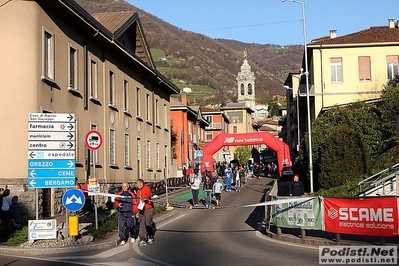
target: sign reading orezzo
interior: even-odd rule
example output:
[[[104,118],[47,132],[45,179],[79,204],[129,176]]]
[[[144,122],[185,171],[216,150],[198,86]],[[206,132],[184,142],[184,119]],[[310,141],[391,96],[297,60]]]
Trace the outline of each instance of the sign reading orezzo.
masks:
[[[348,234],[370,235],[377,236],[398,236],[398,203],[396,197],[384,197],[383,200],[379,198],[347,199],[339,198],[323,198],[325,225],[325,231]]]

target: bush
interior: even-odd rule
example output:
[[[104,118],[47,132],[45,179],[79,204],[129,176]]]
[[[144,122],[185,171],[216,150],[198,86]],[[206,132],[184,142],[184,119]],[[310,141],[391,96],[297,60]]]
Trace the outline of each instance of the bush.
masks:
[[[0,245],[17,246],[24,243],[28,240],[28,227],[24,227],[20,230],[14,228],[14,227],[6,225],[2,225],[0,229]]]

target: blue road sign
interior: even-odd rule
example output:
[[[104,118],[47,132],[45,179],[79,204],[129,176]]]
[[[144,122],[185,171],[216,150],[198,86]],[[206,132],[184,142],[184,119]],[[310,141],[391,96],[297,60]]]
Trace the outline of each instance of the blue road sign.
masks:
[[[28,182],[28,188],[71,188],[75,187],[75,177],[71,177],[69,178],[63,178],[51,179],[47,178],[37,179],[29,179]]]
[[[71,177],[75,178],[76,175],[75,170],[75,169],[70,170],[68,169],[59,169],[61,170],[53,169],[28,169],[28,179],[43,178],[50,178]]]
[[[82,191],[78,189],[70,189],[66,191],[63,196],[62,201],[65,208],[70,211],[77,211],[81,209],[84,205],[85,203],[85,197]]]
[[[203,156],[203,151],[201,150],[196,150],[195,153],[195,157],[199,157]]]
[[[46,160],[42,159],[44,160],[28,160],[28,166],[29,170],[36,169],[69,169],[74,170],[76,161],[74,160]]]

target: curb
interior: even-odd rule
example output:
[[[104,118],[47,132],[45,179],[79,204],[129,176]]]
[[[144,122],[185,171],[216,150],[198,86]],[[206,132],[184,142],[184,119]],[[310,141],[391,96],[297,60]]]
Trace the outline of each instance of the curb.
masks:
[[[98,243],[93,243],[81,245],[60,247],[31,247],[33,248],[27,247],[26,248],[20,247],[4,246],[0,246],[0,254],[26,256],[30,255],[31,256],[50,255],[89,251],[112,248],[119,246],[119,241],[118,232],[108,239],[102,242]],[[176,210],[173,210],[168,213],[160,216],[154,219],[154,223],[161,223],[166,221],[180,214],[180,212]]]

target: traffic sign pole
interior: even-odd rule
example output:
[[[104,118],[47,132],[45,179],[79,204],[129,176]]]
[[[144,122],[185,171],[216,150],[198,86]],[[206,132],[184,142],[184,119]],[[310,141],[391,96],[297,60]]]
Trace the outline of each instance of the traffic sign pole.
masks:
[[[96,172],[95,159],[95,152],[99,149],[101,148],[103,142],[103,138],[100,132],[96,130],[91,130],[86,134],[85,141],[86,147],[92,151],[93,169],[93,177],[96,181],[97,184]],[[98,229],[98,225],[97,204],[97,197],[95,194],[94,198],[95,216],[95,223],[96,229]]]

